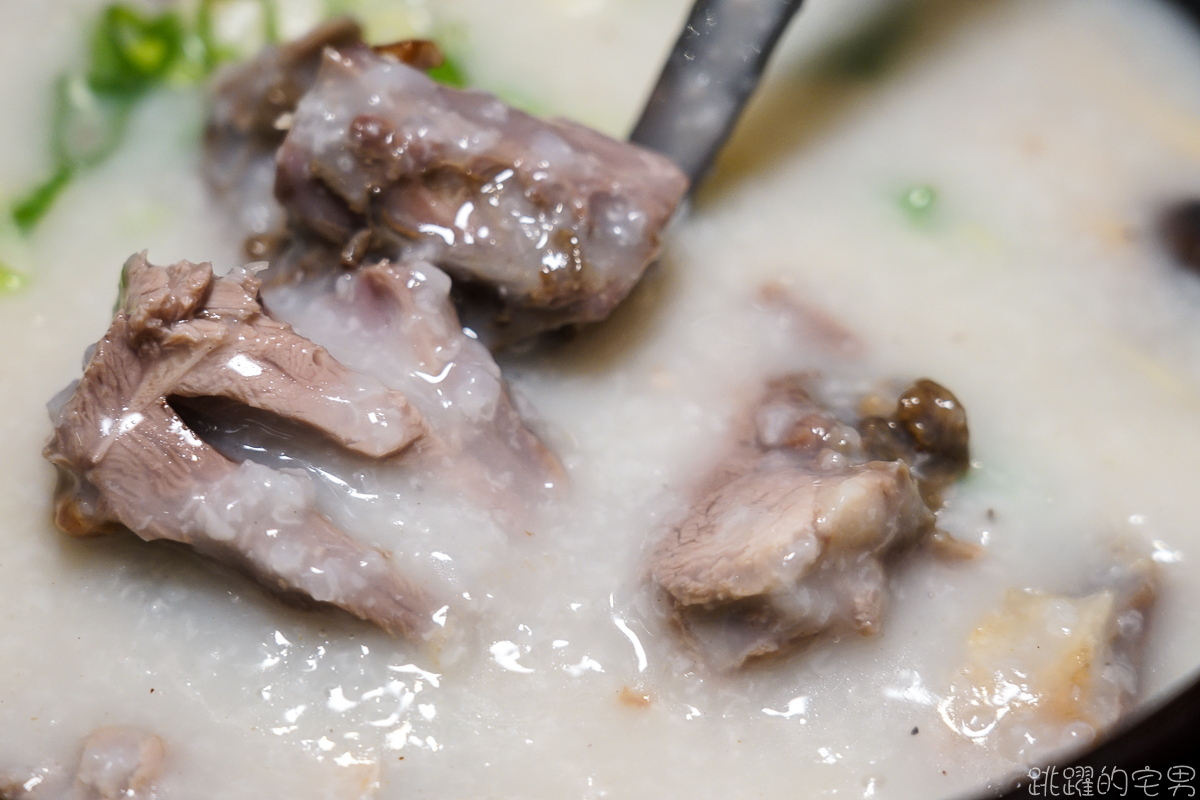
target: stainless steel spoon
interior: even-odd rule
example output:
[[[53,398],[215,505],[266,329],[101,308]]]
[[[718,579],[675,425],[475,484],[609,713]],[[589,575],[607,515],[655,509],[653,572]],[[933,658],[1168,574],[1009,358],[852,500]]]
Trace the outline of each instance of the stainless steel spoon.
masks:
[[[668,156],[688,174],[693,190],[703,180],[717,153],[731,133],[744,106],[757,85],[774,48],[787,25],[801,5],[802,0],[697,0],[629,140]]]

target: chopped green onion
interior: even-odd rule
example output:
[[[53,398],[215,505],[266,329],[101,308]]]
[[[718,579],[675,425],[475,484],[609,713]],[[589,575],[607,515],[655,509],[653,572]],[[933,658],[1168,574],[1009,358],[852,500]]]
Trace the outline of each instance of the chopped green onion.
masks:
[[[26,233],[33,229],[47,212],[57,197],[70,181],[73,171],[69,165],[64,164],[59,166],[54,175],[31,191],[16,203],[12,211],[13,219],[20,231]]]
[[[52,177],[30,190],[10,211],[19,231],[29,232],[44,216],[77,171],[100,163],[120,145],[134,101],[164,81],[184,55],[185,30],[179,15],[170,11],[155,16],[146,15],[118,2],[106,7],[96,22],[92,35],[90,59],[85,75],[65,75],[56,83],[51,148],[55,166]]]
[[[277,16],[274,4],[271,0],[259,0],[262,7],[263,21],[263,37],[267,45],[274,45],[279,44],[281,40],[279,33]]]
[[[247,54],[219,41],[215,31],[214,8],[224,0],[200,0],[189,26],[174,10],[151,16],[119,2],[105,6],[93,29],[89,64],[84,74],[66,74],[56,83],[51,147],[55,172],[17,201],[10,211],[19,231],[29,233],[45,215],[76,173],[102,162],[121,144],[133,106],[144,94],[163,84],[203,80],[221,63]],[[261,6],[262,40],[271,45],[279,42],[278,18],[273,0],[253,0]],[[462,70],[450,60],[429,73],[437,81],[460,88],[467,84]]]
[[[182,53],[184,36],[183,25],[178,15],[169,11],[152,18],[121,4],[112,4],[105,9],[94,31],[88,81],[92,89],[99,94],[131,98],[142,94],[164,78]]]
[[[937,198],[936,190],[931,186],[923,184],[911,188],[901,197],[901,205],[904,211],[915,221],[927,221],[934,209]]]
[[[29,279],[23,274],[13,270],[0,263],[0,293],[9,293],[14,292],[24,287]]]
[[[56,84],[51,147],[55,168],[53,175],[30,191],[16,203],[12,210],[12,217],[19,230],[25,233],[30,232],[45,215],[77,171],[98,164],[114,151],[121,141],[132,105],[129,101],[98,96],[85,81],[77,76],[62,76]]]
[[[218,42],[214,32],[213,17],[213,7],[217,0],[202,0],[197,10],[196,21],[197,34],[203,46],[203,60],[205,72],[211,71],[222,62],[230,59],[235,55],[230,49],[222,47]]]
[[[445,57],[442,64],[427,71],[427,75],[435,81],[454,88],[465,88],[468,82],[462,70],[449,57]]]

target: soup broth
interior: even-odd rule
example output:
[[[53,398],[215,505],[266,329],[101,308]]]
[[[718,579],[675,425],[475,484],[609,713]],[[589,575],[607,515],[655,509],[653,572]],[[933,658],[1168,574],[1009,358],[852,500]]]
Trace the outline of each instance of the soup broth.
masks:
[[[1140,670],[1140,697],[1149,701],[1181,683],[1200,665],[1200,607],[1192,461],[1200,432],[1200,278],[1173,264],[1156,227],[1163,208],[1200,190],[1200,38],[1185,20],[1156,0],[937,0],[900,4],[811,0],[799,14],[715,174],[669,231],[660,261],[610,319],[554,341],[503,351],[497,359],[527,420],[561,461],[567,485],[522,529],[498,512],[420,502],[396,470],[307,455],[322,511],[348,534],[391,550],[405,567],[451,590],[452,633],[441,648],[412,645],[335,610],[298,610],[182,548],[146,544],[130,534],[71,540],[51,524],[53,470],[39,455],[50,430],[44,403],[78,375],[79,356],[108,326],[122,262],[144,248],[155,263],[211,260],[220,273],[244,262],[238,236],[205,186],[200,164],[205,95],[197,88],[165,88],[144,100],[114,157],[74,181],[32,235],[0,230],[0,259],[27,282],[0,298],[4,479],[1,485],[0,774],[30,796],[74,774],[82,739],[102,725],[132,725],[158,734],[166,747],[158,797],[437,798],[951,796],[999,785],[1068,738],[1024,746],[966,734],[947,710],[972,634],[1015,588],[1076,596],[1118,547],[1156,562],[1160,581]],[[738,421],[771,377],[812,371],[846,390],[927,376],[952,389],[968,412],[973,465],[938,515],[938,525],[981,551],[963,563],[912,553],[890,577],[891,602],[878,635],[821,637],[793,653],[724,674],[690,658],[646,576],[650,549],[728,450]],[[425,35],[442,40],[475,85],[540,114],[568,116],[619,137],[629,129],[688,8],[678,0],[458,0],[394,3],[352,2],[373,41]],[[10,0],[0,12],[0,92],[9,122],[0,134],[0,191],[10,200],[43,175],[50,87],[63,66],[75,64],[99,3]],[[353,368],[387,377],[387,362],[336,324],[323,283],[268,289],[270,309]],[[323,16],[320,3],[279,2],[281,32],[297,35]]]

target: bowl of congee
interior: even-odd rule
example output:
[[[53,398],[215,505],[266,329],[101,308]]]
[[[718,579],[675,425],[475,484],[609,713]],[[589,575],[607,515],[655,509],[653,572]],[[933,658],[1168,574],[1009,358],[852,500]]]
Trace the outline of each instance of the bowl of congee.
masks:
[[[0,7],[0,201],[0,439],[0,798],[591,799],[1001,796],[1004,792],[1183,793],[1200,785],[1185,750],[1121,751],[1197,716],[1178,696],[1200,668],[1200,539],[1194,503],[1200,430],[1200,34],[1182,4],[1144,0],[810,0],[796,12],[713,169],[700,177],[628,136],[688,20],[687,0],[11,0]],[[752,16],[771,3],[727,0],[725,12]],[[1120,736],[1160,706],[1176,716]]]

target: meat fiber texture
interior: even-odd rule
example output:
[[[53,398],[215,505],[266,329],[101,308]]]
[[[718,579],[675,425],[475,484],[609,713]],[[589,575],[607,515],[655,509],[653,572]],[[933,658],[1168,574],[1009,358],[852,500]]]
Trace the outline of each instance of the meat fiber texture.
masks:
[[[929,380],[918,381],[901,394],[890,417],[868,416],[855,423],[842,419],[818,399],[809,376],[789,376],[772,383],[748,416],[742,443],[715,467],[684,518],[657,543],[651,558],[651,576],[674,606],[674,619],[697,654],[716,670],[730,669],[783,650],[816,634],[847,632],[871,634],[879,629],[886,609],[888,572],[897,554],[934,535],[941,489],[966,468],[966,417],[953,394]],[[942,549],[960,552],[964,547],[942,534]]]
[[[687,178],[665,157],[564,120],[542,120],[510,107],[484,92],[455,90],[435,83],[420,71],[360,44],[326,50],[315,84],[298,105],[278,154],[275,190],[299,236],[296,246],[307,247],[304,237],[340,249],[343,263],[354,265],[363,254],[375,254],[395,261],[430,260],[466,290],[465,322],[492,339],[512,339],[565,324],[603,319],[623,299],[658,253],[661,233],[687,188]]]
[[[88,535],[122,524],[147,540],[166,539],[180,542],[249,573],[271,589],[339,606],[390,631],[420,638],[435,632],[434,607],[423,589],[396,572],[382,553],[357,542],[333,526],[315,507],[312,481],[305,473],[227,459],[192,432],[168,401],[177,397],[222,397],[309,427],[349,450],[377,460],[401,454],[427,433],[420,414],[403,395],[341,365],[326,351],[265,314],[257,299],[258,280],[244,268],[217,279],[208,264],[179,263],[168,267],[152,266],[142,254],[129,259],[122,276],[123,293],[112,326],[90,354],[82,379],[57,399],[51,412],[55,430],[44,454],[59,470],[55,517],[60,528],[74,535]]]

